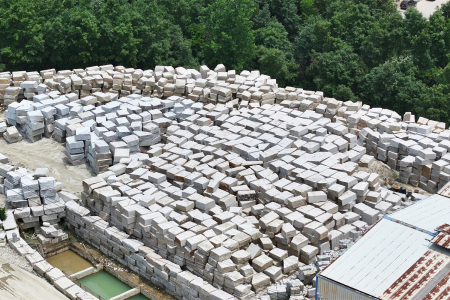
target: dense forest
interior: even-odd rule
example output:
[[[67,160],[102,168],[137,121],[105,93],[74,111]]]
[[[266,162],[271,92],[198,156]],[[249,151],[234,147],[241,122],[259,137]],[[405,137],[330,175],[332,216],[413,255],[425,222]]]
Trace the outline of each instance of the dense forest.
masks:
[[[206,64],[213,68],[217,63],[224,63],[230,70],[256,69],[277,79],[280,85],[291,85],[324,92],[326,96],[342,100],[360,100],[371,105],[394,109],[401,113],[408,111],[433,119],[450,123],[450,5],[445,5],[427,20],[414,8],[407,10],[404,17],[397,11],[396,4],[390,0],[155,0],[2,0],[0,4],[0,71],[56,69],[70,69],[110,63],[116,65],[146,69],[159,65],[194,67]]]

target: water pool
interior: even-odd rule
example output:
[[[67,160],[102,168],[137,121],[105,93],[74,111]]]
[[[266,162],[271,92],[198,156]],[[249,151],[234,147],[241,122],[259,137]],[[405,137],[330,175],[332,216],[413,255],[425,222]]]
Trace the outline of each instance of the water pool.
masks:
[[[148,300],[150,299],[146,297],[142,294],[138,294],[136,295],[131,297],[126,300]]]
[[[81,287],[86,290],[94,293],[98,295],[104,299],[109,299],[125,292],[131,289],[130,287],[116,278],[112,275],[107,272],[102,270],[98,272],[80,279]]]
[[[67,274],[70,275],[77,273],[90,267],[92,267],[91,263],[74,252],[70,250],[68,250],[50,257],[46,259],[48,263],[57,268],[61,270]]]

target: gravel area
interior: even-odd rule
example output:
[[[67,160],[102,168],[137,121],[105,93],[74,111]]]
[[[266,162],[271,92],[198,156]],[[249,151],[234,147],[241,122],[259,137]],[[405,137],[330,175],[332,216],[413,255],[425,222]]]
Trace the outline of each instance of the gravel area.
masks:
[[[0,194],[0,207],[4,207],[5,206],[6,196],[2,194]]]
[[[26,258],[21,256],[17,253],[7,244],[5,247],[0,247],[0,262],[5,263],[9,263],[17,266],[31,273],[35,274],[31,265],[26,259]]]
[[[66,300],[68,299],[53,286],[43,278],[37,276],[31,272],[31,267],[25,259],[14,253],[14,251],[8,246],[4,247],[0,247],[0,300],[7,300]]]

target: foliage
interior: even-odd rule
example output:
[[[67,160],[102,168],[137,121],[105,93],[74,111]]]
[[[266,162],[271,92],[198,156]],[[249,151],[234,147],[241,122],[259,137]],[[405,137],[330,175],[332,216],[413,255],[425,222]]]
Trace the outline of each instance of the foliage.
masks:
[[[402,57],[394,59],[374,68],[364,77],[363,90],[361,97],[363,101],[372,103],[372,105],[379,107],[390,107],[399,113],[403,113],[410,110],[417,102],[424,84],[420,81],[416,79],[417,69],[414,65],[411,57]]]
[[[170,20],[167,8],[157,4],[153,1],[143,0],[128,1],[124,0],[69,1],[47,0],[6,0],[0,2],[0,65],[4,64],[7,70],[37,70],[49,68],[65,69],[110,63],[136,67],[148,68],[148,65],[162,64],[191,65],[195,64],[188,39],[184,36],[180,26]]]
[[[6,213],[6,208],[2,207],[1,209],[0,207],[0,221],[2,221],[6,220],[7,216]]]
[[[317,14],[317,11],[313,0],[301,0],[300,5],[301,10],[303,18],[306,19],[308,19]]]
[[[421,116],[434,120],[439,120],[445,122],[449,125],[450,119],[450,113],[448,110],[450,103],[450,85],[446,84],[439,84],[433,86],[429,88],[423,88],[422,92],[414,105],[415,105],[415,111]]]
[[[407,8],[403,18],[392,0],[159,0],[2,0],[0,4],[0,71],[59,69],[70,69],[105,64],[111,64],[146,69],[159,65],[194,67],[204,63],[212,67],[223,62],[228,69],[256,69],[277,79],[280,86],[293,85],[313,90],[322,90],[325,96],[345,100],[362,101],[373,106],[381,106],[402,112],[408,111],[441,121],[449,122],[450,60],[450,4],[446,3],[428,19],[414,8]]]
[[[419,115],[434,120],[439,120],[450,124],[450,113],[448,109],[450,106],[450,64],[442,69],[434,69],[430,76],[434,78],[434,81],[432,86],[428,88],[423,88],[420,97],[415,105],[416,110]]]
[[[450,3],[448,2],[447,2],[443,4],[442,5],[441,7],[442,15],[445,19],[446,20],[450,19]]]
[[[307,70],[309,75],[313,78],[313,81],[318,88],[331,96],[339,89],[341,92],[345,87],[356,90],[365,73],[364,71],[365,67],[359,56],[352,51],[352,47],[343,42],[339,42],[331,51],[325,52],[313,52],[314,61]]]
[[[252,28],[252,22],[250,19],[255,9],[254,4],[252,0],[217,0],[207,6],[203,11],[205,15],[200,19],[205,29],[205,34],[202,53],[205,62],[212,65],[222,63],[231,68],[241,71],[254,57],[256,48],[254,41],[254,34]]]
[[[259,49],[259,58],[258,63],[260,67],[260,71],[264,74],[271,74],[275,78],[279,84],[285,86],[288,82],[292,82],[294,80],[295,72],[297,65],[293,59],[286,57],[285,53],[279,49],[273,48],[267,48],[262,45]]]

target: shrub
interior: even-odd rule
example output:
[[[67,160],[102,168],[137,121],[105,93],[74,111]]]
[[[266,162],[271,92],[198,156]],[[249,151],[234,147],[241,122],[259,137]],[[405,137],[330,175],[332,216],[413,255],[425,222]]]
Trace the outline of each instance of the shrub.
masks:
[[[2,221],[6,220],[7,215],[6,214],[6,208],[0,208],[0,220]]]

